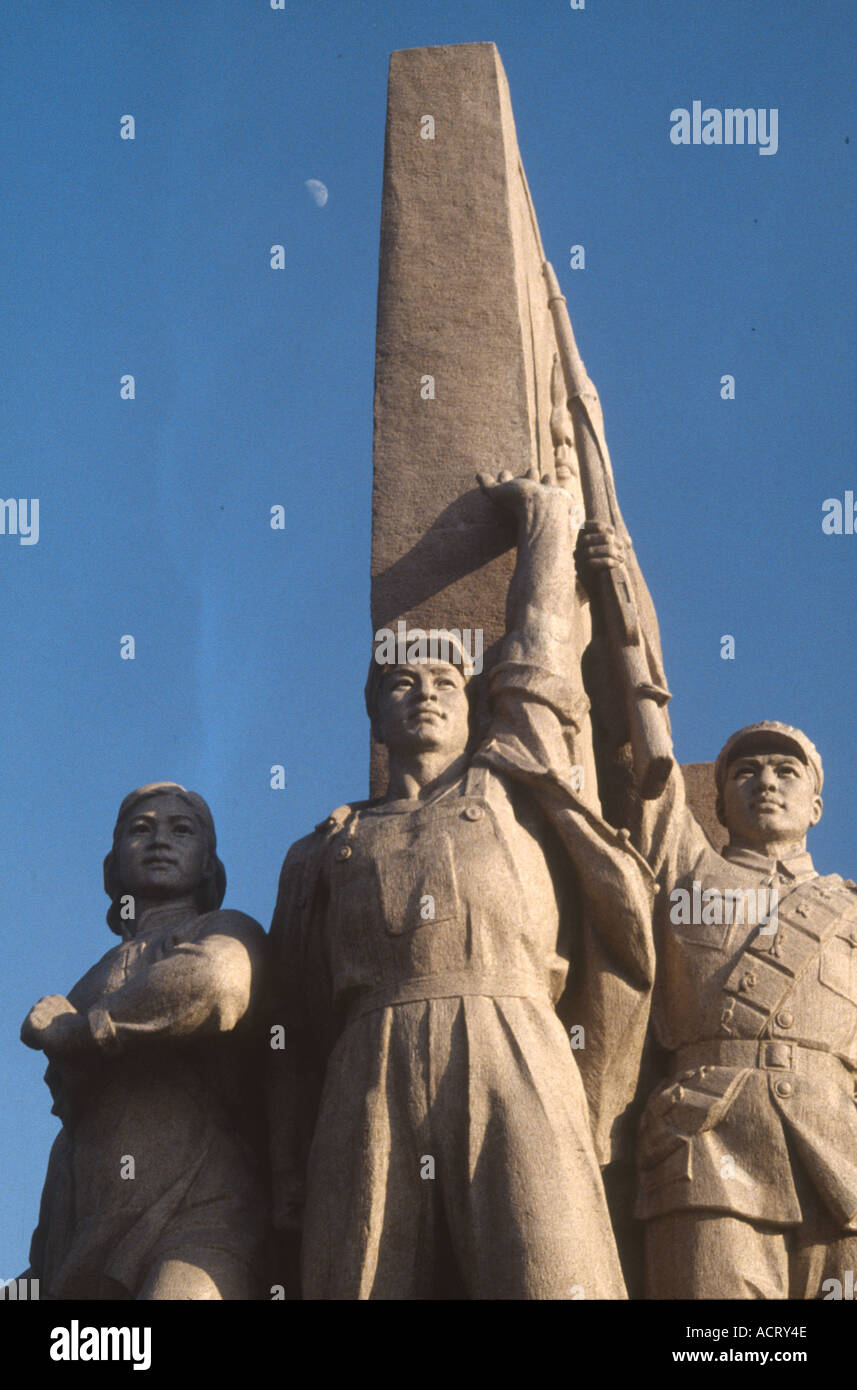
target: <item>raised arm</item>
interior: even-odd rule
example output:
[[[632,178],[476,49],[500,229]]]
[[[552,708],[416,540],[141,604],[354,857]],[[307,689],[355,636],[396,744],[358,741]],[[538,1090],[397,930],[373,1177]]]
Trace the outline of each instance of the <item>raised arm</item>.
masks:
[[[507,631],[499,661],[490,675],[493,716],[489,745],[496,750],[500,744],[565,778],[576,763],[575,742],[588,707],[574,643],[571,606],[575,580],[572,505],[569,493],[531,471],[521,477],[480,475],[479,482],[488,497],[515,519],[517,526],[517,560],[507,599]]]
[[[687,805],[684,776],[674,756],[668,778],[657,799],[638,801],[632,833],[634,844],[644,856],[661,884],[672,886],[690,870],[708,844],[707,838]],[[581,529],[578,540],[577,561],[583,582],[590,588],[604,571],[613,571],[622,582],[627,582],[625,547],[613,527],[586,521]]]

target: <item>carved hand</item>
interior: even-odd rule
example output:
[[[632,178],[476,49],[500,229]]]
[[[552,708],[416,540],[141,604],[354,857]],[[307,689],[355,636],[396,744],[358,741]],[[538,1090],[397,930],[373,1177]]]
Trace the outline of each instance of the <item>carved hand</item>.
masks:
[[[594,521],[585,521],[579,533],[576,554],[576,558],[581,579],[585,582],[592,572],[606,569],[622,567],[625,559],[625,546],[616,534],[612,526],[600,524]]]
[[[66,1056],[80,1051],[92,1043],[88,1020],[77,1011],[63,995],[55,995],[42,998],[31,1009],[21,1028],[21,1041],[35,1050],[42,1050],[49,1056]]]
[[[504,469],[496,478],[486,473],[477,474],[477,480],[485,495],[503,509],[511,512],[519,519],[533,506],[540,506],[547,503],[553,508],[563,507],[570,516],[571,510],[571,500],[569,492],[554,483],[550,476],[546,474],[540,479],[536,469],[531,469],[517,478]]]

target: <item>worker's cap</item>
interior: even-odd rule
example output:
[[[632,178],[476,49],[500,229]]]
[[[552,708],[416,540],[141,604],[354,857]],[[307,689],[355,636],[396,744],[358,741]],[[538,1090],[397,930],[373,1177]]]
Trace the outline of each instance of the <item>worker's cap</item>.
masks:
[[[815,746],[801,730],[775,721],[763,721],[745,727],[732,734],[718,755],[715,766],[715,775],[718,792],[722,794],[728,767],[737,757],[754,752],[782,750],[796,755],[813,772],[816,792],[820,793],[823,782],[823,770],[821,758]]]
[[[367,711],[372,720],[377,718],[383,679],[393,669],[402,665],[439,663],[459,667],[466,684],[475,672],[474,660],[456,629],[405,629],[403,623],[397,636],[389,629],[381,629],[375,640],[364,694]]]

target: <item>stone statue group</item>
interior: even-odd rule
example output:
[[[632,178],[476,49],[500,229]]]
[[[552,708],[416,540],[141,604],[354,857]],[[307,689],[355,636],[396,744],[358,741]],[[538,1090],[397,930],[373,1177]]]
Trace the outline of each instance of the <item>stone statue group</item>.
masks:
[[[716,760],[718,811],[729,841],[718,854],[687,807],[681,770],[674,764],[659,796],[639,803],[631,825],[618,830],[595,811],[574,776],[588,703],[573,646],[569,594],[607,568],[623,575],[628,549],[607,526],[574,527],[568,492],[534,475],[479,479],[485,493],[518,527],[504,647],[490,674],[490,727],[477,726],[468,657],[371,665],[365,700],[375,737],[387,747],[390,780],[383,798],[342,805],[286,855],[269,935],[246,914],[221,908],[226,884],[209,807],[201,797],[167,781],[139,788],[121,803],[104,871],[109,926],[121,939],[70,991],[40,999],[23,1022],[22,1040],[48,1057],[46,1077],[62,1127],[52,1150],[28,1271],[47,1299],[623,1299],[627,1294],[602,1173],[633,1162],[634,1216],[642,1225],[646,1298],[811,1298],[857,1264],[857,892],[853,883],[815,873],[805,837],[821,815],[822,760],[803,732],[764,721],[733,734]]]

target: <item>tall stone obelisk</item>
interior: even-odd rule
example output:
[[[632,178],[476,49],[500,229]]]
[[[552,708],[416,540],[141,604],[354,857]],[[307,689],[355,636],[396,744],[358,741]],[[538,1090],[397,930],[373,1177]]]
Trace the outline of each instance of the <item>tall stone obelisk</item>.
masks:
[[[494,43],[479,43],[395,51],[390,60],[382,206],[375,381],[371,618],[374,632],[403,622],[415,628],[482,629],[488,669],[504,631],[506,597],[512,566],[511,535],[474,483],[477,471],[521,473],[530,466],[551,477],[562,463],[576,503],[583,509],[571,425],[557,363],[557,342],[543,272],[545,256],[518,146],[506,75]],[[687,775],[689,801],[717,847],[724,840],[715,818],[712,766],[696,763]],[[582,658],[593,636],[588,596],[576,580],[568,597]],[[579,743],[584,799],[599,807],[590,720]],[[373,749],[372,791],[383,790],[386,759]],[[615,694],[609,687],[599,692],[599,717],[607,715]]]
[[[394,628],[400,618],[416,628],[482,629],[488,664],[503,633],[512,537],[475,485],[476,471],[519,473],[532,465],[542,474],[554,472],[557,405],[551,392],[556,343],[542,271],[544,256],[518,147],[506,77],[495,45],[481,43],[394,52],[390,65],[382,212],[375,384],[372,586],[372,629]],[[577,618],[579,651],[589,642],[588,599],[579,584],[569,602]],[[587,752],[585,784],[594,796],[594,767]],[[375,763],[373,780],[377,788],[381,764]],[[574,454],[568,430],[565,451]]]

